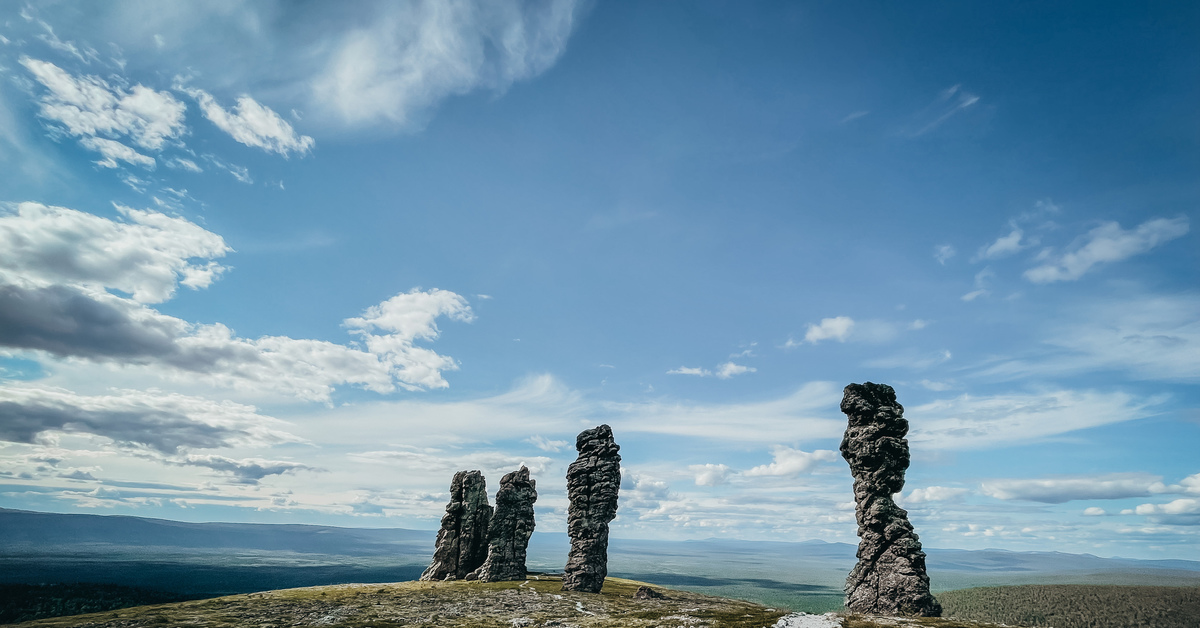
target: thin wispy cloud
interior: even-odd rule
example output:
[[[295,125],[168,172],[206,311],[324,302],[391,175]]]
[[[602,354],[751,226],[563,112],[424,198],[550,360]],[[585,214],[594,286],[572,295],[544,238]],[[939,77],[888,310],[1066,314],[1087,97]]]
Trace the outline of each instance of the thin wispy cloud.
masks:
[[[1159,218],[1146,221],[1134,229],[1125,230],[1117,222],[1107,222],[1090,231],[1061,255],[1051,255],[1049,261],[1026,271],[1023,276],[1030,281],[1038,284],[1077,280],[1098,265],[1117,262],[1145,253],[1162,244],[1181,237],[1189,232],[1190,224],[1186,215],[1174,218]]]

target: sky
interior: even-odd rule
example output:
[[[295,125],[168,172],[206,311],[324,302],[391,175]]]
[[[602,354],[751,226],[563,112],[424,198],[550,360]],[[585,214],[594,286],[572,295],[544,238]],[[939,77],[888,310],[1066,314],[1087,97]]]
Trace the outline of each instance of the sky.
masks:
[[[857,542],[849,468],[840,457],[842,387],[865,380],[893,385],[909,419],[912,464],[898,498],[927,547],[1082,552],[1105,556],[1200,559],[1200,237],[1199,4],[1078,2],[464,2],[407,2],[3,2],[0,18],[0,508],[177,519],[436,529],[455,470],[482,469],[493,494],[502,474],[527,464],[538,483],[537,530],[565,532],[565,473],[578,431],[607,422],[622,447],[623,482],[614,537]]]

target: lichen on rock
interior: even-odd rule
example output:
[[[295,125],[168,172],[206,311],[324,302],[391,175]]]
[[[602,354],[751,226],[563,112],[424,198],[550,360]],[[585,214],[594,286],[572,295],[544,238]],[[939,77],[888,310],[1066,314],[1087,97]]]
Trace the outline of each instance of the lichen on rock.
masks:
[[[493,509],[488,503],[485,479],[479,470],[456,472],[451,483],[451,495],[436,538],[434,555],[431,564],[419,577],[423,581],[455,579],[465,579],[467,575],[482,565],[487,557],[488,547],[487,536]]]
[[[567,486],[570,503],[568,511],[568,534],[572,543],[563,578],[563,590],[599,593],[607,575],[607,550],[609,535],[609,524],[616,515],[621,477],[619,447],[615,442],[611,428],[606,424],[579,433],[576,443],[579,458],[568,467]]]
[[[943,610],[930,592],[924,552],[906,511],[895,504],[892,496],[903,488],[905,472],[911,462],[907,439],[908,423],[903,417],[903,407],[897,402],[894,389],[888,385],[869,383],[846,385],[840,410],[848,416],[848,424],[840,449],[854,476],[854,489],[859,538],[858,562],[849,575],[845,588],[847,610],[860,613],[938,617]]]
[[[497,492],[494,512],[489,526],[487,556],[485,562],[475,572],[468,574],[467,579],[476,579],[486,582],[521,580],[526,578],[526,550],[535,526],[534,503],[537,499],[536,482],[532,479],[528,467],[522,466],[519,470],[507,474],[502,478]]]

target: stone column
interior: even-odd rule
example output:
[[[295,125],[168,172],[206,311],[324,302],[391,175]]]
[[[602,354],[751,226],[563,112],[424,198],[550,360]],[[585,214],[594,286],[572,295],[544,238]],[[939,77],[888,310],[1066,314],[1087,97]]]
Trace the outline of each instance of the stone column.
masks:
[[[848,418],[848,426],[839,449],[853,473],[859,543],[858,562],[849,575],[845,588],[847,609],[858,613],[939,617],[943,610],[930,592],[924,554],[917,535],[907,517],[907,512],[896,505],[892,496],[903,488],[905,472],[911,462],[907,440],[908,423],[903,417],[903,407],[897,402],[894,389],[886,385],[868,382],[864,384],[850,384],[845,388],[841,408]]]
[[[493,510],[488,503],[485,480],[479,470],[457,472],[454,476],[451,485],[451,497],[441,521],[441,526],[436,539],[433,560],[420,577],[422,581],[463,579],[485,561],[487,554],[487,534]]]
[[[611,428],[606,424],[583,432],[578,435],[576,445],[579,456],[568,468],[567,485],[570,502],[568,514],[568,532],[571,542],[571,548],[563,579],[563,590],[599,593],[607,575],[607,549],[610,523],[616,514],[620,481],[620,465],[619,446],[615,443]]]
[[[529,469],[523,466],[519,470],[507,474],[502,478],[496,497],[496,504],[489,528],[487,558],[480,568],[467,576],[467,580],[476,579],[485,582],[526,579],[526,550],[535,526],[534,505],[537,498],[536,483],[530,476]]]

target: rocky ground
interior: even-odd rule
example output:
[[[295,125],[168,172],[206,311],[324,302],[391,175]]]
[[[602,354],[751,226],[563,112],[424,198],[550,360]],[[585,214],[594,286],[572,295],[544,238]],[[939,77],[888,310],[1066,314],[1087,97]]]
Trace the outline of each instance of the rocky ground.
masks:
[[[989,624],[930,619],[894,620],[883,618],[802,615],[747,602],[653,587],[665,597],[646,599],[636,593],[644,583],[609,577],[600,594],[561,591],[562,581],[558,576],[531,575],[528,581],[486,583],[461,581],[339,585],[274,591],[41,620],[17,625],[24,627],[125,628],[171,626],[198,628],[279,628],[299,626],[385,627],[408,626],[460,628],[593,628],[597,627],[720,628],[854,628],[934,626],[944,628],[996,628]]]

